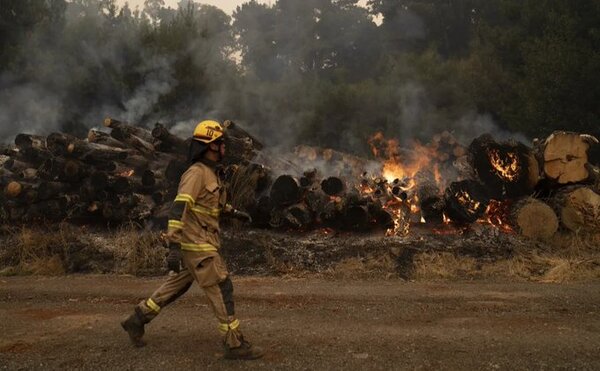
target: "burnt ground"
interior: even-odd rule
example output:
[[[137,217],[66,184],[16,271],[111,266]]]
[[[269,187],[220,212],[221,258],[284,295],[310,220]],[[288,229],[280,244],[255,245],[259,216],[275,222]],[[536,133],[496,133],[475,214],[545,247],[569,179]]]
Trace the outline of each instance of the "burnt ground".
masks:
[[[520,283],[480,281],[475,282],[409,283],[396,278],[388,280],[327,280],[322,278],[254,277],[234,277],[238,313],[248,338],[269,350],[264,359],[250,363],[223,360],[216,325],[204,296],[197,287],[164,311],[147,329],[148,347],[141,349],[132,348],[118,324],[131,310],[133,305],[159,285],[165,277],[139,278],[111,275],[77,275],[58,277],[0,277],[0,369],[7,369],[203,369],[405,369],[555,369],[600,370],[600,282],[561,284]]]

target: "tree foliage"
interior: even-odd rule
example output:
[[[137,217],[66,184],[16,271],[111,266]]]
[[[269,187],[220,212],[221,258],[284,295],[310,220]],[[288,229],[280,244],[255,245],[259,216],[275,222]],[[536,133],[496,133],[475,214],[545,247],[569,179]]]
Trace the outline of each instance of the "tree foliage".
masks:
[[[520,132],[530,137],[544,135],[555,129],[574,130],[600,135],[600,2],[593,0],[368,0],[368,8],[360,7],[358,0],[278,0],[269,5],[252,0],[241,5],[230,16],[215,7],[184,0],[175,9],[165,6],[164,0],[146,0],[142,8],[118,7],[115,0],[3,0],[0,6],[0,134],[7,138],[23,129],[42,131],[65,129],[77,132],[97,124],[104,115],[113,115],[145,125],[160,121],[185,126],[206,117],[239,119],[272,144],[288,145],[303,142],[349,150],[366,151],[366,137],[379,130],[402,139],[426,139],[434,132],[449,129],[465,139],[484,131]]]

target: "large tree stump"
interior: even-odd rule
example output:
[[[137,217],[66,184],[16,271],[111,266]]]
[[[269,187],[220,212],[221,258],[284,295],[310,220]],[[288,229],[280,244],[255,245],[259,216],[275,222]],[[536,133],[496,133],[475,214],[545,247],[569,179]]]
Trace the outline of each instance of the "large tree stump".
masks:
[[[555,234],[558,229],[559,223],[557,215],[551,207],[542,201],[529,197],[515,203],[511,209],[511,214],[512,224],[516,229],[518,233],[529,238],[539,240],[548,240]]]
[[[588,150],[592,144],[598,144],[598,140],[593,136],[561,131],[557,131],[550,135],[541,145],[540,151],[543,164],[542,168],[544,173],[547,178],[554,181],[559,184],[577,183],[586,180],[590,175],[586,165],[588,161]]]
[[[583,186],[571,186],[559,190],[553,197],[550,202],[560,219],[561,224],[566,228],[574,232],[596,232],[600,230],[600,195],[596,193],[590,188]]]

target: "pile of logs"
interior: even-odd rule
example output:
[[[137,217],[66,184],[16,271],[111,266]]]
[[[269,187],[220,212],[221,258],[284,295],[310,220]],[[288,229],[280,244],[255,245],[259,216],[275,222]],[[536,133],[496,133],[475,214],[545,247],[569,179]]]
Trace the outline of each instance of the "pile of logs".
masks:
[[[227,156],[220,174],[228,185],[234,206],[250,211],[256,227],[304,230],[319,228],[353,231],[383,230],[392,235],[407,235],[412,224],[421,222],[434,228],[450,224],[462,228],[476,222],[490,223],[535,239],[549,239],[560,226],[577,233],[600,230],[600,170],[588,161],[587,153],[590,146],[598,143],[595,137],[567,132],[555,132],[543,141],[535,140],[532,148],[517,142],[496,142],[489,134],[477,138],[468,146],[463,146],[448,132],[434,136],[430,143],[412,152],[378,136],[370,140],[375,152],[390,152],[393,161],[428,156],[421,167],[411,175],[391,179],[383,177],[384,163],[328,149],[299,145],[288,157],[268,155],[258,140],[231,121],[225,121],[228,132]],[[164,217],[173,198],[181,175],[187,167],[186,158],[190,141],[170,133],[166,126],[158,124],[150,130],[108,118],[104,122],[105,130],[92,129],[84,139],[61,133],[52,133],[46,137],[24,134],[17,135],[14,145],[0,147],[1,218],[3,222],[18,223],[46,220],[78,219],[115,222],[138,221]]]
[[[493,224],[507,231],[513,231],[535,239],[549,239],[560,226],[574,232],[600,230],[600,170],[588,162],[587,151],[590,145],[598,142],[591,136],[565,132],[556,132],[542,142],[536,141],[533,149],[519,142],[496,142],[489,134],[476,138],[467,148],[455,143],[449,135],[441,135],[425,148],[434,150],[432,160],[412,177],[390,180],[380,176],[356,175],[357,171],[365,169],[369,161],[338,152],[305,146],[298,147],[295,152],[302,160],[320,166],[321,173],[311,169],[298,177],[288,174],[277,177],[269,191],[257,196],[251,208],[257,226],[294,229],[327,228],[358,231],[386,229],[388,234],[401,235],[408,233],[411,223],[421,222],[434,227],[450,223],[456,227],[462,228],[476,222]],[[436,179],[434,172],[440,167],[458,163],[469,168],[456,170],[457,179]],[[399,157],[405,149],[391,150]]]
[[[174,198],[181,174],[186,170],[189,141],[171,134],[164,125],[158,124],[150,130],[108,118],[103,121],[107,131],[91,129],[85,139],[62,133],[53,133],[45,137],[27,134],[16,135],[14,146],[1,147],[0,158],[0,180],[2,205],[0,216],[5,223],[19,223],[46,220],[55,221],[67,219],[100,222],[112,222],[143,221],[153,217],[163,217]],[[229,120],[225,124],[233,134],[229,137],[228,150],[233,155],[226,158],[229,164],[249,159],[260,144]]]

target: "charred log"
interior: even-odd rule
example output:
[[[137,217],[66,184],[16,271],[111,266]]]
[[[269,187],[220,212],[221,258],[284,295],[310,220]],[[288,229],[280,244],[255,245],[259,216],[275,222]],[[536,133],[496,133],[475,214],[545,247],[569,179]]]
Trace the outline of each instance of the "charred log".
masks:
[[[343,193],[345,189],[345,184],[343,180],[337,177],[331,177],[324,179],[321,183],[321,188],[327,195],[331,196],[335,196],[339,195]]]
[[[465,180],[458,182],[453,182],[446,190],[445,195],[446,211],[450,219],[455,222],[460,224],[465,223],[473,223],[484,215],[490,200],[485,189],[480,183],[470,180]]]
[[[272,203],[277,207],[291,205],[298,202],[302,196],[300,187],[296,179],[289,175],[281,175],[276,179],[271,188],[270,193],[270,198]]]
[[[530,194],[539,180],[539,168],[532,151],[522,144],[515,142],[498,143],[488,134],[475,138],[469,147],[470,162],[478,177],[485,186],[491,198],[498,199],[520,197]]]

